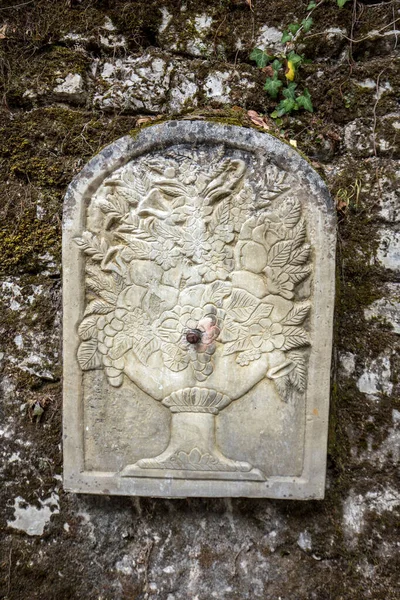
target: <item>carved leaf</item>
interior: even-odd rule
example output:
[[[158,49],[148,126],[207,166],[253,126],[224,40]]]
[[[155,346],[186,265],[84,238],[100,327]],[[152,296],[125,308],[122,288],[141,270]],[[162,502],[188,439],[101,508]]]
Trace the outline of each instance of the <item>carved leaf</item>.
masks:
[[[139,240],[133,239],[129,239],[129,246],[132,251],[134,255],[132,258],[141,259],[147,259],[151,250],[151,245],[147,242]]]
[[[159,340],[153,336],[150,340],[148,338],[142,337],[139,340],[135,338],[135,343],[133,349],[136,355],[141,362],[145,365],[151,355],[159,349],[160,345]]]
[[[96,279],[88,278],[87,277],[86,282],[87,288],[99,294],[100,292],[103,288],[99,282]]]
[[[106,200],[102,199],[98,201],[98,205],[104,214],[114,214],[122,218],[124,216],[128,213],[128,207],[126,202],[120,196],[119,192],[115,191],[117,192],[112,195],[108,195]]]
[[[137,193],[137,189],[131,189],[124,187],[119,187],[115,189],[114,194],[116,195],[119,202],[126,202],[132,206],[136,206],[141,198],[141,194]]]
[[[212,178],[214,179],[220,175],[228,169],[231,164],[231,160],[227,159],[219,163],[219,164],[214,172],[213,171]]]
[[[113,194],[108,195],[107,200],[111,203],[115,205],[113,210],[119,213],[124,213],[128,212],[127,208],[127,204],[129,205],[136,206],[140,198],[135,189],[128,188],[125,184],[116,180],[111,180],[104,183],[108,187],[112,187]],[[103,211],[104,212],[108,211],[108,207],[104,206],[105,210],[100,206]]]
[[[106,302],[100,299],[95,299],[87,305],[84,315],[85,316],[92,314],[107,314],[112,311],[114,307]]]
[[[143,198],[147,195],[147,191],[145,186],[144,184],[139,177],[135,177],[131,184],[136,193],[139,198]]]
[[[119,293],[124,288],[125,284],[123,278],[119,275],[115,273],[107,274],[101,271],[97,265],[86,265],[86,273],[91,277],[86,280],[87,285],[92,289],[97,292],[100,290],[105,289],[113,293]]]
[[[104,199],[100,199],[97,204],[103,213],[107,214],[115,212],[117,212],[114,205]]]
[[[161,223],[158,219],[153,224],[152,229],[156,239],[162,238],[167,239],[171,239],[178,243],[182,243],[182,230],[178,227],[170,227]]]
[[[101,290],[100,292],[100,296],[107,302],[115,305],[117,300],[117,296],[113,293],[106,290]]]
[[[283,325],[290,326],[299,325],[303,323],[308,314],[310,309],[309,305],[305,306],[294,306],[289,312],[285,318],[282,322]]]
[[[268,255],[268,266],[284,266],[288,263],[292,247],[292,241],[280,241],[275,244],[272,247]]]
[[[259,300],[244,290],[234,289],[229,299],[227,307],[227,311],[235,317],[237,321],[242,322],[247,321],[250,317],[258,305],[259,304]]]
[[[277,389],[277,390],[282,401],[286,403],[288,402],[288,392],[289,376],[284,376],[273,380],[274,384]]]
[[[285,272],[289,275],[291,281],[296,284],[300,282],[308,276],[311,272],[311,266],[302,266],[290,265],[285,268]]]
[[[236,352],[244,351],[253,348],[251,341],[250,336],[243,336],[232,342],[228,343],[225,345],[223,354],[224,356],[232,354]]]
[[[304,220],[302,220],[292,231],[294,235],[293,234],[292,251],[293,251],[300,247],[305,241],[306,237],[306,225]]]
[[[251,315],[251,319],[245,324],[248,326],[254,323],[258,323],[261,319],[264,319],[269,317],[273,309],[273,306],[268,304],[262,303],[260,303],[257,307],[253,314]]]
[[[141,178],[141,180],[143,184],[146,191],[146,196],[148,192],[149,193],[153,186],[152,181],[146,170],[142,175]]]
[[[92,315],[83,319],[78,329],[79,336],[84,340],[87,340],[96,336],[97,332],[97,325],[98,315]]]
[[[308,244],[294,251],[292,255],[290,260],[291,264],[296,265],[302,265],[308,260],[311,248]]]
[[[116,335],[113,340],[113,345],[109,351],[109,355],[112,360],[116,360],[122,357],[128,350],[132,348],[133,342],[132,337],[127,335],[125,331],[122,331]]]
[[[83,341],[79,346],[77,354],[77,358],[82,370],[89,370],[101,368],[102,364],[100,355],[97,350],[97,339],[90,339],[92,340]]]
[[[222,329],[221,334],[219,339],[223,342],[231,342],[237,339],[242,328],[239,324],[234,321],[227,316],[224,322]]]
[[[112,273],[111,274],[111,278],[109,276],[108,279],[110,281],[111,291],[115,292],[118,295],[126,286],[125,280],[124,279],[121,275],[114,272]],[[111,284],[110,278],[113,282]]]
[[[106,240],[97,238],[95,235],[89,232],[85,231],[80,238],[74,238],[75,243],[88,255],[95,261],[99,261],[103,260],[104,256],[108,249],[108,245]]]
[[[225,225],[229,222],[230,216],[230,203],[227,198],[220,203],[214,211],[211,220],[209,224],[209,232],[213,233],[218,225]]]
[[[309,342],[305,331],[301,327],[283,326],[283,333],[285,337],[285,342],[281,350],[287,350],[304,346],[309,344]]]
[[[286,201],[279,209],[279,213],[282,222],[285,226],[289,228],[293,228],[298,222],[300,218],[301,214],[301,203],[297,200],[293,200],[291,201]]]
[[[303,355],[297,352],[290,353],[290,358],[296,365],[294,369],[288,375],[290,382],[298,392],[302,393],[305,391],[307,382],[307,375],[306,364]]]
[[[226,297],[230,295],[232,287],[230,283],[221,281],[215,281],[214,283],[207,287],[203,294],[202,300],[204,304],[209,303],[214,303],[220,306],[220,302]]]
[[[187,191],[186,187],[177,181],[173,181],[168,179],[166,180],[159,180],[154,182],[157,187],[159,187],[162,192],[169,196],[174,197],[185,195]]]
[[[277,198],[281,194],[290,189],[290,185],[284,182],[288,174],[283,171],[281,171],[275,166],[269,166],[265,173],[265,189],[261,190],[260,196],[264,199],[272,200]]]

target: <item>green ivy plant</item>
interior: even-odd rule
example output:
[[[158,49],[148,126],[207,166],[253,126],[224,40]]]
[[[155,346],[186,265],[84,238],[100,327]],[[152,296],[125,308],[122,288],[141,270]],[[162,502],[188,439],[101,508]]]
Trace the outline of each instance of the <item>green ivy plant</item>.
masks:
[[[250,55],[250,59],[256,62],[257,66],[268,73],[264,88],[271,98],[279,101],[270,116],[274,118],[279,118],[286,114],[302,109],[313,113],[313,105],[309,90],[301,87],[293,81],[299,68],[306,61],[303,55],[297,54],[294,49],[297,40],[301,34],[308,33],[313,25],[312,13],[323,4],[325,0],[316,1],[312,0],[307,7],[307,14],[302,21],[289,24],[282,34],[281,43],[286,45],[284,51],[277,55],[271,55],[259,48],[255,48]],[[338,5],[341,9],[348,0],[336,0]]]
[[[271,115],[272,118],[278,118],[301,108],[313,113],[313,107],[310,94],[307,88],[300,90],[297,84],[293,80],[296,72],[298,68],[305,60],[303,56],[299,55],[294,51],[289,52],[287,56],[284,55],[274,56],[269,55],[261,49],[257,48],[250,54],[250,59],[255,61],[259,68],[264,68],[269,65],[270,76],[267,77],[264,88],[270,97],[275,100],[281,98],[275,109]]]

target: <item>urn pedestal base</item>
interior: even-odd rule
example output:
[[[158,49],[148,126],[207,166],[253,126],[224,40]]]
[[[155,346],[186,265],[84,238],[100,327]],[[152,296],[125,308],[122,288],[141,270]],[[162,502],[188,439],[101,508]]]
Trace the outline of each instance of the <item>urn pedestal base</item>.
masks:
[[[123,477],[133,476],[138,477],[194,479],[260,480],[265,480],[265,476],[248,462],[232,460],[224,456],[217,446],[216,439],[216,415],[209,412],[172,412],[170,441],[166,450],[156,457],[140,459],[136,464],[126,466],[119,474]]]

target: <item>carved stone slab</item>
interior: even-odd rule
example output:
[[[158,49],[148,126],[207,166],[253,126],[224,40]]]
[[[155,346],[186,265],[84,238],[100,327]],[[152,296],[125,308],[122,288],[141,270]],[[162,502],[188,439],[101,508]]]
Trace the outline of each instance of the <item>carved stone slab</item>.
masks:
[[[331,200],[321,179],[295,150],[269,135],[242,128],[195,121],[174,121],[146,129],[135,138],[125,137],[108,146],[88,164],[70,186],[65,199],[63,250],[64,290],[64,424],[65,488],[77,492],[173,497],[190,496],[237,496],[287,498],[322,498],[324,494],[334,291],[335,225]]]

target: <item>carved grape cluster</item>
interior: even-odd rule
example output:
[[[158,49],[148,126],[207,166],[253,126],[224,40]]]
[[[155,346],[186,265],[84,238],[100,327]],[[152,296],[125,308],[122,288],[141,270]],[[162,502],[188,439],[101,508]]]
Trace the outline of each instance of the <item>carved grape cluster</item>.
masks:
[[[124,309],[117,309],[117,310],[102,316],[97,320],[98,334],[98,349],[102,356],[102,360],[104,365],[106,374],[111,385],[117,387],[122,384],[123,376],[122,374],[124,366],[124,361],[122,357],[113,359],[111,356],[114,342],[116,335],[124,329],[124,323],[122,318],[118,318],[116,314],[117,312],[119,317],[123,317],[126,312]]]

